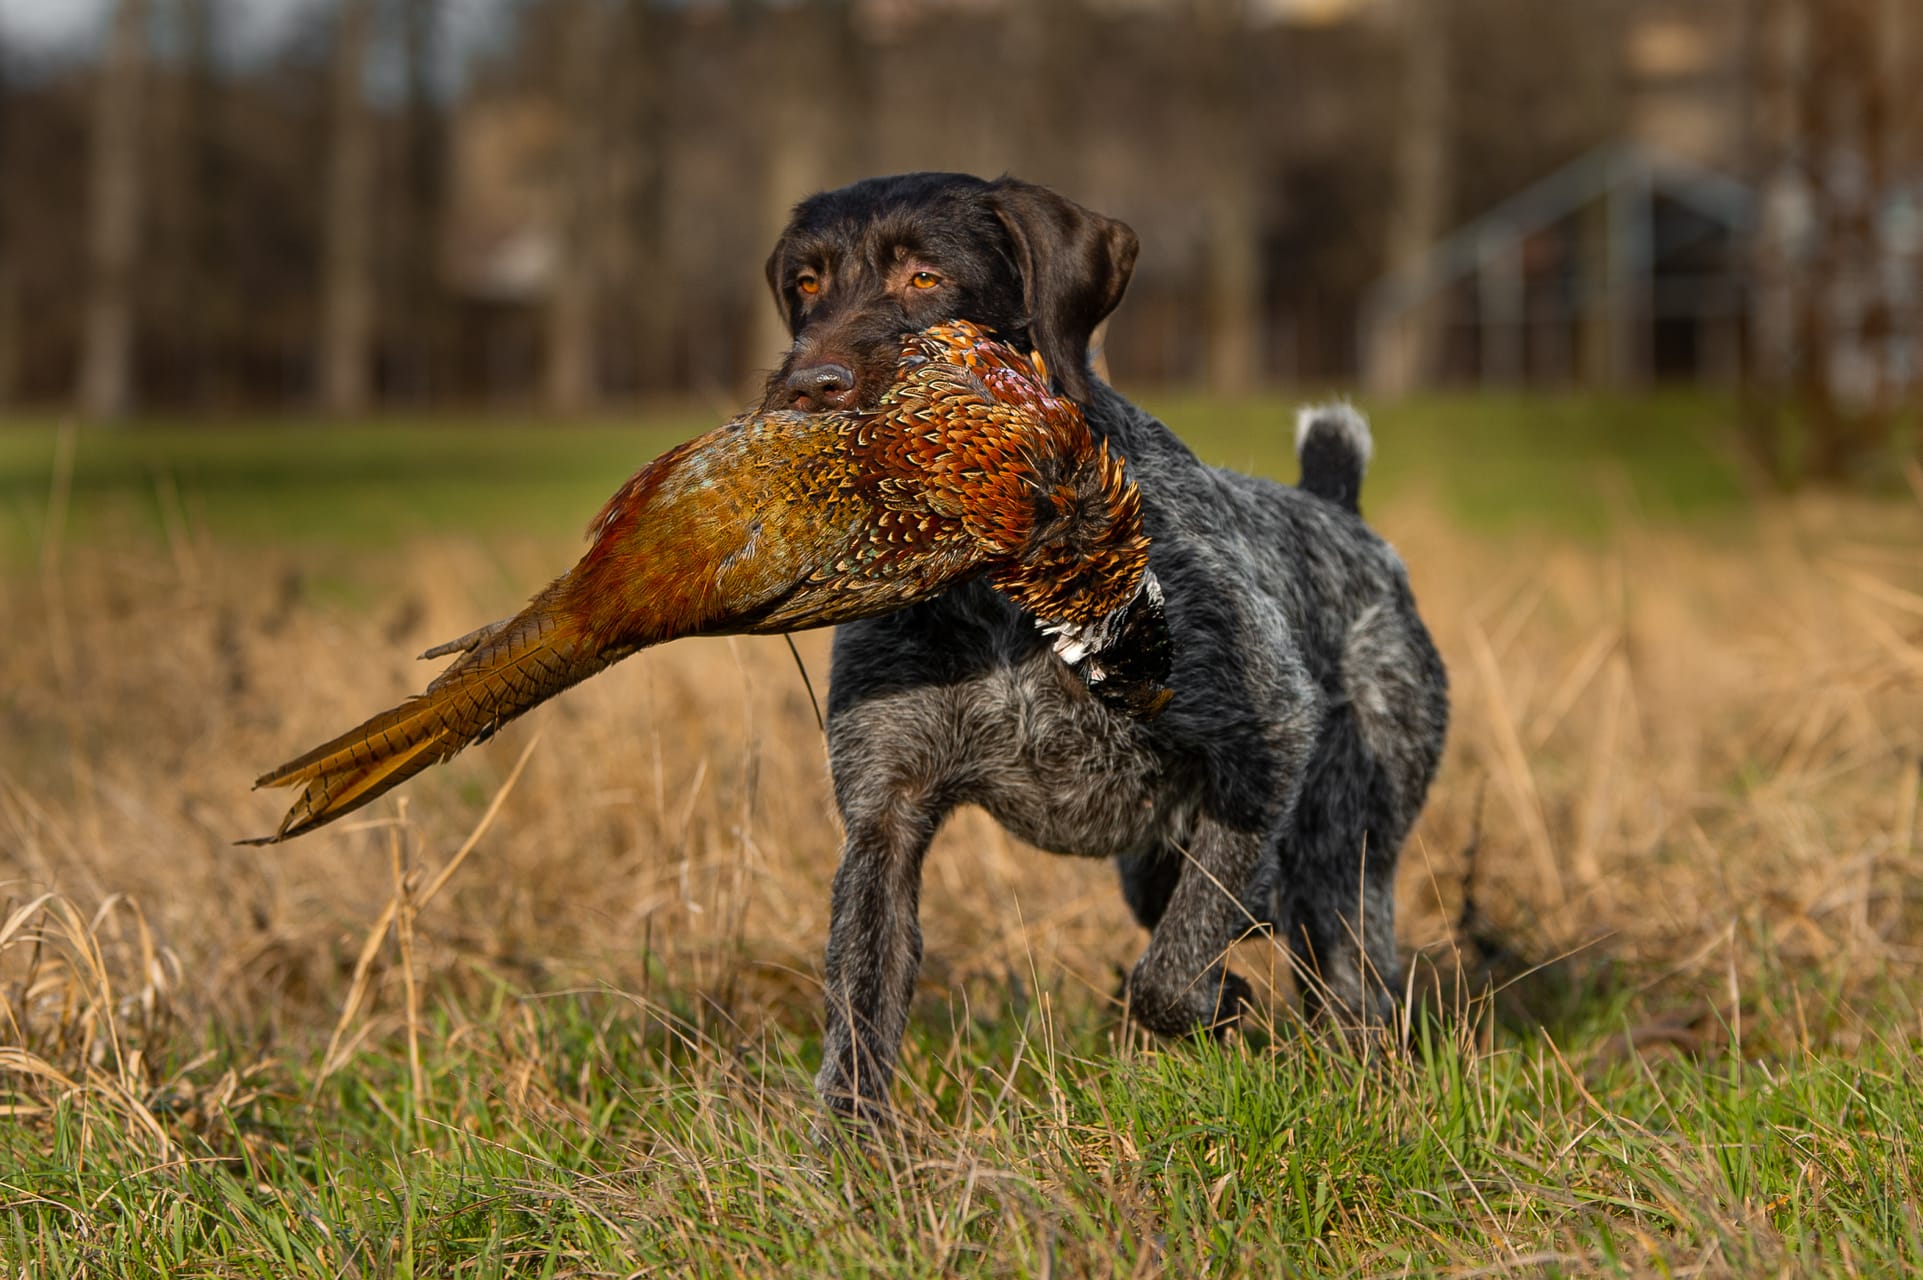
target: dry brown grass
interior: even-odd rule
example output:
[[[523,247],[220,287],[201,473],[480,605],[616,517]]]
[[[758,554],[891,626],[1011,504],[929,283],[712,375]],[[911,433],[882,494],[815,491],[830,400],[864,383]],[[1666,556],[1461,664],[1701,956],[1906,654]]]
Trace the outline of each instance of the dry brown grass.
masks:
[[[780,639],[687,641],[635,658],[340,829],[260,853],[230,843],[271,828],[281,797],[247,790],[256,771],[418,686],[429,670],[406,655],[499,612],[566,557],[565,548],[516,546],[496,558],[460,543],[414,545],[366,579],[372,609],[326,606],[302,595],[282,558],[180,541],[167,557],[80,549],[40,579],[4,584],[15,640],[0,657],[0,871],[14,904],[53,890],[85,912],[124,896],[107,918],[140,921],[139,968],[183,1020],[263,1029],[321,1025],[338,1009],[362,936],[394,896],[390,829],[406,821],[406,858],[431,870],[458,847],[517,756],[541,737],[492,829],[418,923],[421,972],[444,976],[474,965],[530,986],[673,983],[718,999],[736,1019],[810,1018],[837,838],[814,711]],[[1885,969],[1917,961],[1916,761],[1923,752],[1923,510],[1816,498],[1771,510],[1751,527],[1695,536],[1625,524],[1607,544],[1487,545],[1415,510],[1389,516],[1453,675],[1455,715],[1447,763],[1402,866],[1404,944],[1447,953],[1473,844],[1477,912],[1534,956],[1580,946],[1700,986],[1711,1005],[1765,937],[1783,960]],[[947,827],[928,866],[927,986],[950,989],[980,975],[1062,971],[1103,994],[1140,944],[1104,866],[1035,855],[970,811]],[[826,681],[826,636],[798,638],[818,687]]]
[[[445,992],[611,990],[682,1011],[716,1043],[751,1040],[760,1026],[812,1030],[837,837],[814,712],[781,639],[690,641],[638,656],[355,819],[284,847],[257,852],[231,841],[272,829],[282,797],[248,792],[257,771],[419,686],[429,671],[405,656],[503,612],[568,558],[568,547],[422,542],[361,573],[353,606],[305,590],[286,554],[218,546],[180,531],[164,553],[76,547],[0,584],[0,609],[15,622],[0,667],[0,1098],[23,1124],[84,1091],[164,1155],[179,1130],[251,1097],[250,1061],[327,1054],[323,1076],[365,1045],[404,1035],[418,1086],[425,1010]],[[1455,715],[1447,761],[1401,869],[1401,938],[1428,958],[1417,972],[1509,975],[1561,955],[1577,983],[1615,983],[1635,993],[1622,1047],[1689,1054],[1733,1039],[1760,1052],[1832,1049],[1923,1032],[1916,1002],[1890,998],[1923,980],[1923,861],[1916,830],[1923,729],[1923,506],[1812,497],[1712,531],[1651,528],[1626,515],[1605,542],[1486,543],[1413,506],[1386,515],[1453,674]],[[1104,865],[1037,855],[967,811],[938,838],[923,899],[928,1003],[1004,1001],[1036,985],[1099,1004],[1142,944]],[[1557,997],[1520,981],[1513,1014],[1553,1024]],[[798,638],[818,689],[826,684],[826,637]],[[1245,943],[1244,969],[1277,980],[1270,953]],[[463,861],[455,858],[493,798],[500,809]],[[1756,999],[1787,973],[1801,974],[1787,1000]],[[232,1068],[204,1070],[212,1027]]]

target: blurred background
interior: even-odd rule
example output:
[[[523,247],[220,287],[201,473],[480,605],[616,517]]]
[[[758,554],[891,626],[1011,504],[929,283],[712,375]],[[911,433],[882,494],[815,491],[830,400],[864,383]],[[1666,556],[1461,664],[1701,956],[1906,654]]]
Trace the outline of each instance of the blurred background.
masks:
[[[668,395],[734,402],[782,347],[760,266],[792,203],[813,191],[876,173],[937,167],[1036,179],[1135,226],[1142,263],[1106,343],[1117,382],[1234,394],[1271,384],[1359,384],[1385,396],[1444,386],[1636,389],[1667,382],[1745,390],[1739,432],[1753,463],[1776,475],[1849,475],[1888,443],[1918,389],[1923,296],[1923,10],[1907,0],[296,0],[0,0],[0,412],[70,411],[97,421],[156,415],[502,410],[572,416]]]

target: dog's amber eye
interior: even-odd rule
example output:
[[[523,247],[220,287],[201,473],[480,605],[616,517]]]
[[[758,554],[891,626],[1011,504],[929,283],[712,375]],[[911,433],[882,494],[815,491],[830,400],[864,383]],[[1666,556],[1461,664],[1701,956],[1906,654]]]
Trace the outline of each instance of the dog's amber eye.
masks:
[[[796,278],[796,286],[803,295],[813,296],[819,293],[821,285],[818,277],[811,274],[802,274]]]
[[[940,283],[940,277],[933,272],[925,271],[919,271],[910,277],[910,284],[917,289],[931,289]]]

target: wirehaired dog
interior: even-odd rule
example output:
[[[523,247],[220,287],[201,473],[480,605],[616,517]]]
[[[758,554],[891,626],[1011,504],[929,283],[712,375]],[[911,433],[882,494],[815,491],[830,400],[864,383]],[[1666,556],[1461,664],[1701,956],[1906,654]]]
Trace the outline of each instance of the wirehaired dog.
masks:
[[[1157,1033],[1183,1035],[1232,1025],[1250,988],[1223,963],[1229,945],[1258,927],[1275,929],[1303,965],[1308,1006],[1351,1025],[1379,1025],[1392,1015],[1399,983],[1392,892],[1397,853],[1423,802],[1442,748],[1448,712],[1446,672],[1417,613],[1401,560],[1359,517],[1358,494],[1371,446],[1366,421],[1343,405],[1303,412],[1296,431],[1302,483],[1295,488],[1205,465],[1165,426],[1125,400],[1090,370],[1090,335],[1122,298],[1139,247],[1131,229],[1033,184],[929,172],[865,181],[803,201],[768,260],[767,277],[795,341],[767,387],[766,405],[811,410],[873,403],[887,386],[901,333],[947,318],[968,319],[1041,356],[1056,389],[1081,404],[1095,433],[1123,456],[1142,493],[1153,573],[1165,592],[1171,698],[1160,715],[1141,719],[1092,696],[1030,619],[980,582],[889,616],[842,627],[835,638],[828,712],[829,757],[846,840],[834,884],[826,962],[826,1036],[818,1089],[842,1113],[881,1117],[922,954],[918,907],[923,858],[940,823],[957,805],[978,804],[1018,837],[1049,851],[1114,859],[1128,906],[1151,936],[1126,985],[1130,1015]]]

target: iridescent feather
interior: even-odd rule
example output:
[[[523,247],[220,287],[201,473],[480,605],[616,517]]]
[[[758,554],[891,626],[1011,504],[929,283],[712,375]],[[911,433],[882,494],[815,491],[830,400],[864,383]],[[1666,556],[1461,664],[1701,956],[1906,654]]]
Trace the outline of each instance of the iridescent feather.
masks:
[[[654,460],[625,483],[591,524],[585,556],[516,615],[428,651],[423,657],[459,656],[423,693],[261,777],[255,785],[302,787],[275,834],[250,843],[273,843],[324,825],[462,750],[532,707],[641,648],[689,635],[786,632],[876,616],[937,595],[964,580],[983,575],[1054,634],[1078,636],[1120,617],[1143,589],[1148,547],[1138,497],[1121,460],[1094,439],[1075,404],[1050,394],[1030,360],[964,322],[951,322],[904,338],[895,381],[874,409],[811,414],[783,410],[745,415]]]

